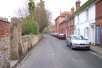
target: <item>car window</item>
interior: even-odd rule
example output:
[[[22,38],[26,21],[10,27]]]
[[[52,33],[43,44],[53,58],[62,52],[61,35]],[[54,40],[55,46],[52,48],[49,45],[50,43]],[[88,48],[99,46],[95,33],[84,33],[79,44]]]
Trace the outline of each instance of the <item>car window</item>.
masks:
[[[65,34],[61,34],[59,35],[63,35]]]
[[[82,36],[72,36],[71,39],[83,40],[84,40],[86,39]]]

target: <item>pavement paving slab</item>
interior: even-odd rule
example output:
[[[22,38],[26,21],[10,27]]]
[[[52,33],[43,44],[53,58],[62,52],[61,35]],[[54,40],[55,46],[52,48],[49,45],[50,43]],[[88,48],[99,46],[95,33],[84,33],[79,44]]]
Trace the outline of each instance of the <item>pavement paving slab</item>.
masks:
[[[91,45],[91,48],[90,49],[98,54],[102,56],[102,46],[100,45]]]
[[[17,62],[19,60],[12,60],[10,61],[10,65],[11,67],[9,68],[12,68]]]

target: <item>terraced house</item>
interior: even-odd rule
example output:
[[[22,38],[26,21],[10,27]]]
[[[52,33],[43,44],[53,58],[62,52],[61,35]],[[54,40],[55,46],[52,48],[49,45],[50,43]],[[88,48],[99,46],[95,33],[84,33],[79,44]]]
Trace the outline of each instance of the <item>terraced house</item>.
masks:
[[[102,44],[102,23],[101,25],[102,21],[102,11],[101,13],[102,9],[101,4],[102,6],[102,0],[89,0],[80,7],[80,3],[82,3],[78,0],[77,2],[76,0],[76,11],[71,15],[64,20],[59,24],[61,28],[62,26],[64,30],[59,32],[66,34],[66,38],[67,37],[72,34],[78,34],[82,35],[89,40],[91,44]],[[64,25],[62,25],[66,23],[67,24],[66,28]]]
[[[95,17],[96,21],[96,44],[102,44],[102,0],[98,0],[98,1],[95,6],[96,8],[96,19]]]
[[[95,3],[98,1],[94,0],[88,0],[85,4],[81,6],[79,10],[74,13],[75,21],[75,26],[74,33],[76,34],[80,34],[84,36],[86,38],[93,44],[95,44],[95,27],[96,29],[95,24],[95,16],[96,10],[95,12],[96,7],[95,9]]]

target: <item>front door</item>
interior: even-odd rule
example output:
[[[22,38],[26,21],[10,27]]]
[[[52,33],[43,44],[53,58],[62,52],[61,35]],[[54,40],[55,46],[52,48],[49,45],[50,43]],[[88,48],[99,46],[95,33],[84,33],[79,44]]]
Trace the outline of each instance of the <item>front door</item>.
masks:
[[[100,26],[97,26],[97,44],[100,44]]]

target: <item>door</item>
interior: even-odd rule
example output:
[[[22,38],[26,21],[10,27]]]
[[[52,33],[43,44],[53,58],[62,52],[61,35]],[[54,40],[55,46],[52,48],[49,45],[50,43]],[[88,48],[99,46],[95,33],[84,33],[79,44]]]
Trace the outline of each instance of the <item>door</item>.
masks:
[[[97,26],[97,44],[100,44],[100,26]]]

